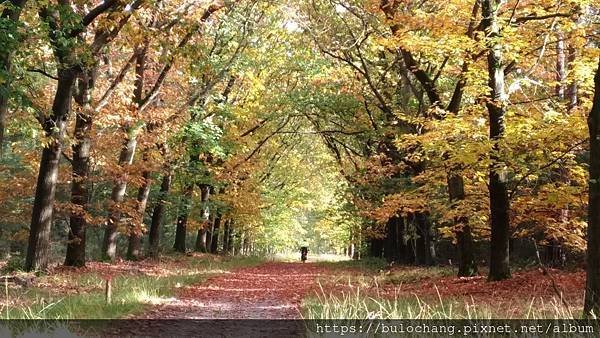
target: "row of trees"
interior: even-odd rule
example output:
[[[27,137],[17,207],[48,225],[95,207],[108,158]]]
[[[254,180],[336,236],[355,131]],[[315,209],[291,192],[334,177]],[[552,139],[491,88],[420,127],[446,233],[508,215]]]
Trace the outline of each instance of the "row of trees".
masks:
[[[307,124],[298,113],[299,106],[292,92],[301,89],[324,63],[323,58],[313,62],[314,50],[295,51],[305,41],[287,26],[287,6],[253,1],[209,2],[162,1],[43,2],[3,2],[3,45],[10,51],[1,79],[8,133],[2,144],[2,226],[14,249],[19,241],[27,241],[26,270],[44,270],[64,242],[65,266],[84,266],[90,255],[112,262],[120,255],[133,260],[146,256],[157,257],[163,250],[213,252],[263,252],[293,248],[306,236],[316,236],[321,250],[330,250],[347,242],[346,230],[355,219],[340,220],[339,192],[345,189],[331,169],[335,164],[324,147],[316,147],[298,130]],[[305,166],[304,160],[312,162],[313,168]]]
[[[476,244],[489,241],[489,280],[510,278],[510,241],[516,238],[531,238],[547,248],[552,262],[566,252],[582,253],[587,246],[593,249],[598,219],[596,120],[598,108],[593,79],[598,57],[598,4],[591,0],[552,2],[477,0],[470,1],[322,0],[298,2],[142,0],[132,1],[2,1],[0,109],[2,125],[1,211],[4,229],[14,240],[27,239],[26,269],[44,269],[49,263],[52,241],[66,242],[65,265],[83,267],[90,252],[89,233],[103,235],[93,241],[103,259],[113,261],[121,253],[131,260],[147,255],[155,257],[168,246],[183,253],[192,245],[197,251],[232,251],[279,251],[292,248],[305,237],[317,238],[320,249],[348,246],[347,253],[358,257],[358,251],[397,262],[433,264],[436,239],[447,238],[456,244],[460,277],[478,274]],[[598,311],[599,273],[590,264],[586,311]],[[588,262],[598,261],[595,250],[588,250]],[[67,225],[66,238],[62,237],[58,224]]]
[[[321,53],[344,69],[342,89],[353,94],[355,108],[339,105],[333,116],[324,116],[316,128],[322,132],[345,125],[337,134],[323,133],[323,141],[336,157],[349,184],[354,206],[366,220],[353,238],[369,240],[369,254],[399,262],[425,264],[433,262],[433,241],[440,236],[452,239],[456,245],[460,277],[478,274],[475,242],[489,241],[489,281],[511,278],[509,252],[513,238],[530,238],[547,249],[550,263],[558,262],[567,253],[583,253],[586,248],[586,230],[596,208],[583,197],[588,191],[588,144],[586,120],[594,101],[593,80],[598,58],[598,6],[592,1],[548,2],[496,1],[311,1],[302,7],[299,21]],[[589,286],[585,311],[598,311],[594,288]],[[598,275],[590,271],[590,281]]]

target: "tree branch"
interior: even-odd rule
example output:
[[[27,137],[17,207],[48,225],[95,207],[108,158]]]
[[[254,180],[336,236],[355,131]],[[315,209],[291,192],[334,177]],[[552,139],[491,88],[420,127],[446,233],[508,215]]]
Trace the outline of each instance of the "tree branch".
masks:
[[[161,70],[152,88],[140,102],[138,108],[138,112],[142,112],[151,102],[157,95],[169,72],[173,65],[175,58],[175,53],[172,53]],[[200,28],[202,24],[206,22],[211,15],[226,6],[223,2],[215,2],[208,7],[201,17],[198,23],[192,26],[177,45],[176,50],[179,50],[187,45],[193,36]]]
[[[87,26],[91,23],[100,15],[115,5],[120,1],[117,0],[103,0],[101,4],[92,9],[84,16],[82,20],[82,24],[83,26]],[[77,35],[81,30],[75,34],[71,34],[73,35]]]
[[[52,75],[48,73],[44,70],[35,68],[28,68],[27,71],[29,72],[38,73],[43,75],[47,77],[56,81],[58,81],[59,80],[57,76]]]
[[[570,17],[576,13],[574,12],[570,12],[566,13],[556,13],[538,16],[537,14],[531,14],[524,17],[519,17],[514,19],[514,23],[519,24],[519,23],[523,23],[529,21],[540,20],[544,20],[552,18],[565,17]]]
[[[123,80],[136,59],[136,54],[134,53],[129,59],[123,66],[117,76],[103,95],[94,109],[95,113],[96,112],[100,111],[108,102],[110,98],[118,86]]]

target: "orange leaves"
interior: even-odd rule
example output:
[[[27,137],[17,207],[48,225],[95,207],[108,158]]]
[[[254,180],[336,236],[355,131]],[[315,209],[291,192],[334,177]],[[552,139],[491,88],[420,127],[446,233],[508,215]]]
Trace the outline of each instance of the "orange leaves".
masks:
[[[368,217],[373,219],[380,223],[384,223],[389,219],[395,216],[400,216],[405,217],[412,213],[421,212],[429,212],[428,201],[414,193],[408,192],[404,192],[402,193],[398,193],[386,196],[381,206],[369,212],[364,212]]]

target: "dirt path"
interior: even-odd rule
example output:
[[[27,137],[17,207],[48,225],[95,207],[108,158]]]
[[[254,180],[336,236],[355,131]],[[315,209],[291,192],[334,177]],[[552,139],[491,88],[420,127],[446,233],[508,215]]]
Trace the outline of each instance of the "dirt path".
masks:
[[[184,289],[174,298],[163,304],[155,306],[148,312],[137,318],[143,319],[300,319],[300,307],[302,299],[318,287],[316,281],[317,277],[325,275],[328,270],[313,263],[296,263],[270,262],[254,267],[243,268],[211,278],[199,285],[188,286]]]

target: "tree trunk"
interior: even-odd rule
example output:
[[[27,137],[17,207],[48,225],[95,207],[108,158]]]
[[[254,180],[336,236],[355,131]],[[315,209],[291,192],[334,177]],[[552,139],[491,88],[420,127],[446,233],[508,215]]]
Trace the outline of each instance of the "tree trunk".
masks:
[[[210,186],[206,185],[201,185],[201,200],[203,211],[203,224],[202,228],[198,229],[198,232],[195,247],[195,251],[200,252],[207,253],[207,232],[209,231],[210,221],[210,211],[208,203],[210,196]]]
[[[227,254],[228,252],[230,236],[231,226],[231,220],[226,220],[224,224],[223,235],[223,241],[222,252],[223,254]]]
[[[139,260],[141,257],[141,241],[144,224],[144,216],[150,191],[152,182],[150,178],[150,171],[143,171],[143,181],[142,185],[139,189],[137,198],[138,212],[137,219],[130,229],[128,250],[127,253],[127,258],[130,260]],[[145,154],[146,159],[147,161],[147,155]]]
[[[221,215],[217,212],[212,232],[210,250],[211,253],[216,254],[218,250],[219,233],[219,229],[221,221]]]
[[[175,236],[175,240],[173,248],[178,252],[185,253],[186,251],[186,246],[187,224],[188,219],[191,208],[192,198],[193,194],[194,186],[193,184],[189,184],[185,189],[184,196],[184,203],[177,219],[176,232]]]
[[[565,47],[564,36],[560,31],[557,35],[556,54],[557,52],[556,67],[556,79],[557,83],[555,89],[555,93],[558,99],[562,101],[565,97],[565,91],[566,69]]]
[[[370,256],[372,257],[381,258],[383,253],[383,240],[378,238],[372,238],[370,241]]]
[[[238,249],[239,254],[244,255],[248,254],[247,253],[247,236],[245,232],[241,232],[240,234],[239,247],[239,251]]]
[[[3,155],[5,133],[8,116],[9,101],[11,89],[11,74],[13,53],[15,49],[17,41],[16,41],[11,44],[3,46],[3,48],[0,52],[0,73],[4,73],[6,77],[0,85],[0,159]],[[9,27],[10,31],[4,32],[1,34],[11,34],[11,36],[17,36],[17,33],[15,29],[20,17],[21,12],[27,0],[11,0],[11,6],[5,8],[0,16],[4,20],[8,19],[7,22],[14,27]],[[3,41],[6,43],[9,41]]]
[[[416,260],[416,245],[415,240],[414,238],[410,238],[407,242],[406,244],[407,248],[407,254],[405,255],[406,259],[405,260],[405,264],[412,265],[410,264],[415,264]]]
[[[167,195],[168,195],[170,189],[172,177],[168,169],[166,170],[162,180],[159,196],[153,211],[150,229],[149,232],[149,240],[148,255],[153,258],[158,258],[159,254],[160,230],[161,225],[166,206]]]
[[[211,213],[209,221],[209,225],[208,225],[206,237],[207,237],[206,242],[207,252],[211,252],[211,247],[213,230],[216,218],[215,213]]]
[[[459,254],[458,261],[458,277],[469,277],[477,275],[478,269],[475,258],[474,245],[470,226],[467,217],[457,217],[454,223],[460,227],[455,232],[457,240],[457,246]],[[453,174],[449,174],[448,177],[448,183],[449,195],[451,203],[465,199],[464,184],[462,176]]]
[[[413,246],[414,240],[412,239],[405,240],[405,234],[409,232],[411,224],[410,218],[414,223],[414,215],[406,217],[402,217],[399,223],[398,233],[400,248],[401,262],[404,264],[413,264],[415,261],[414,244]]]
[[[28,242],[28,247],[25,267],[26,271],[46,269],[50,253],[50,234],[53,217],[53,211],[55,196],[55,190],[58,177],[59,162],[62,152],[62,145],[68,117],[71,107],[72,89],[78,73],[77,69],[73,67],[58,69],[59,79],[50,117],[45,118],[43,125],[46,136],[50,139],[44,148],[42,154],[37,182],[34,202],[32,210],[32,217]]]
[[[207,251],[207,228],[200,228],[202,229],[198,229],[197,234],[195,246],[195,251],[198,252],[206,253]]]
[[[354,235],[354,250],[353,255],[351,258],[354,260],[359,260],[361,257],[362,238],[361,233],[360,231],[356,231]]]
[[[245,234],[240,228],[237,232],[236,230],[237,237],[237,241],[235,241],[235,244],[233,248],[233,253],[234,255],[238,255],[242,254],[243,256],[243,246]]]
[[[575,65],[577,54],[576,48],[571,45],[568,48],[568,56],[567,60],[571,77],[571,82],[568,84],[567,89],[568,107],[568,111],[570,111],[576,107],[578,103],[578,84],[576,79],[573,73]]]
[[[506,175],[503,162],[501,158],[499,142],[504,138],[506,105],[504,70],[502,63],[502,45],[498,42],[499,30],[497,19],[497,9],[500,5],[497,0],[485,0],[482,2],[483,18],[482,22],[485,31],[488,36],[488,71],[489,79],[488,84],[491,89],[491,96],[486,105],[488,109],[490,138],[493,143],[493,147],[490,156],[489,188],[491,228],[490,267],[488,279],[494,281],[510,278],[509,251],[510,228],[509,223],[509,201]]]
[[[124,199],[127,187],[128,179],[128,175],[122,172],[122,176],[117,179],[112,190],[111,201],[113,203],[107,223],[104,235],[102,251],[102,256],[103,260],[112,261],[116,258],[117,228],[121,218],[120,203],[122,203]],[[132,164],[137,144],[136,132],[129,128],[128,136],[120,154],[119,164],[125,171],[125,167]]]
[[[119,204],[123,202],[127,187],[129,175],[125,174],[116,181],[112,194],[112,202],[114,203],[105,232],[103,247],[103,259],[113,261],[116,256],[117,232],[118,223],[120,222],[121,214],[119,210]],[[135,51],[136,57],[135,78],[133,92],[133,99],[135,104],[135,108],[139,109],[142,104],[144,91],[145,69],[147,57],[148,43],[146,42],[137,47]],[[124,145],[120,155],[119,162],[119,166],[132,165],[137,143],[137,135],[142,127],[141,123],[136,125],[128,125],[123,128],[127,133]]]
[[[77,210],[71,214],[69,222],[70,226],[66,255],[64,266],[84,267],[86,260],[85,256],[86,240],[87,216],[88,203],[90,199],[88,185],[88,179],[90,167],[91,130],[93,125],[92,116],[91,98],[96,76],[96,71],[95,67],[82,73],[78,82],[78,92],[75,99],[81,107],[76,116],[74,136],[75,141],[72,147],[73,158],[72,159],[72,165],[71,203],[75,206]]]
[[[431,253],[431,244],[430,223],[426,214],[422,213],[418,213],[415,215],[416,219],[417,233],[418,237],[416,242],[417,248],[416,263],[419,265],[424,265],[428,266],[433,264]]]
[[[187,227],[188,213],[183,213],[178,216],[176,226],[176,231],[175,240],[173,248],[178,252],[185,253],[186,251],[186,237]]]
[[[558,267],[562,266],[563,262],[562,258],[563,254],[561,245],[559,241],[553,238],[549,239],[546,248],[546,265],[553,267]]]
[[[593,105],[588,118],[588,123],[590,139],[589,188],[588,220],[587,239],[587,276],[584,311],[585,315],[589,317],[593,315],[597,318],[600,314],[600,59],[595,77],[595,92]]]
[[[386,235],[384,243],[384,256],[388,262],[398,262],[400,258],[400,253],[398,235],[398,217],[394,216],[387,221],[386,226]]]
[[[226,253],[231,255],[235,255],[234,248],[235,240],[236,236],[235,225],[235,221],[231,220],[229,228],[227,245],[225,249]]]

